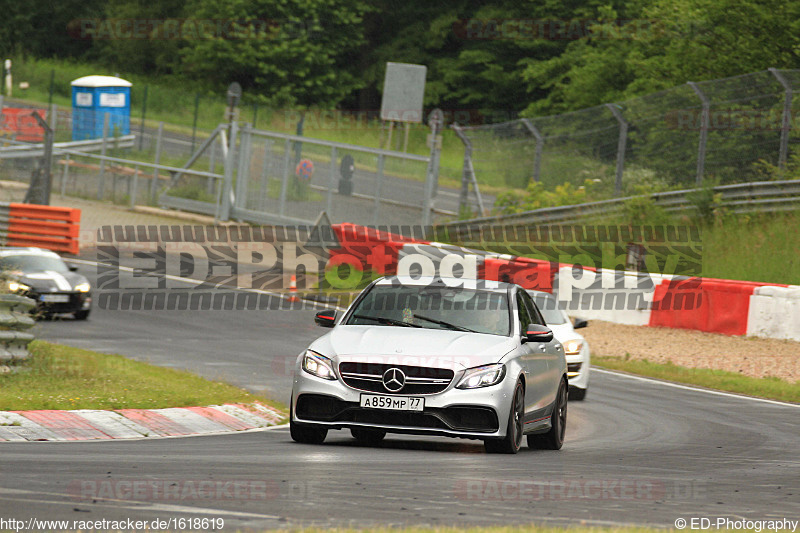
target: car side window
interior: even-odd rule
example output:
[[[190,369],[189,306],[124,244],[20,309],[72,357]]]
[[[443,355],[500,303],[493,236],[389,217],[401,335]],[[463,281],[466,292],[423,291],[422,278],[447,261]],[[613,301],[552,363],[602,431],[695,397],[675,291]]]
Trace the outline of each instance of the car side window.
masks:
[[[546,325],[546,323],[537,307],[535,303],[528,294],[524,292],[520,292],[519,294],[527,307],[529,312],[530,321],[524,325],[526,326],[530,323],[541,325]]]
[[[523,293],[521,291],[517,293],[517,312],[520,323],[521,330],[524,332],[528,325],[532,323],[532,319],[529,308],[524,299]]]

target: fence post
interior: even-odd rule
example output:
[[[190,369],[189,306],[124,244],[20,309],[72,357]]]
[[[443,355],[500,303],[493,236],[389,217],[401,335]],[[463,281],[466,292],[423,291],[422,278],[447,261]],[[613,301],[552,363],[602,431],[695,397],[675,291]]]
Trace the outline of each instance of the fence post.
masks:
[[[63,171],[61,179],[61,195],[63,198],[66,194],[66,184],[68,180],[69,176],[70,154],[66,154],[66,157]]]
[[[58,119],[57,110],[57,104],[50,104],[50,126],[54,133],[54,135],[57,130],[57,117]]]
[[[623,117],[621,111],[622,107],[618,104],[608,104],[607,102],[606,106],[617,120],[619,124],[619,132],[616,165],[615,190],[615,196],[620,196],[622,192],[622,184],[626,146],[628,128],[628,124]]]
[[[537,183],[540,179],[540,169],[543,146],[543,137],[537,128],[532,123],[529,119],[522,119],[522,121],[525,126],[534,137],[536,142],[534,159],[533,176],[533,180]]]
[[[380,221],[380,199],[382,192],[384,173],[385,158],[383,154],[378,155],[376,182],[376,187],[374,195],[374,208],[373,225],[377,228]],[[428,185],[428,183],[426,179],[426,189]],[[427,210],[427,204],[423,208]],[[427,225],[424,221],[423,223]]]
[[[332,214],[333,198],[333,190],[335,185],[336,175],[336,170],[337,150],[334,145],[331,149],[331,158],[329,174],[326,208],[326,212],[330,215]]]
[[[234,158],[236,150],[236,139],[238,131],[238,122],[231,122],[230,136],[227,153],[224,164],[224,177],[221,196],[221,203],[219,217],[220,221],[228,221],[230,217],[233,180],[234,168],[235,163]]]
[[[107,111],[105,114],[104,112],[103,135],[101,150],[101,155],[104,158],[100,160],[99,172],[98,201],[103,199],[105,185],[104,180],[105,162],[105,158],[107,150],[107,144],[109,124],[110,115]]]
[[[791,128],[791,108],[793,92],[791,83],[775,68],[767,69],[773,74],[785,90],[784,105],[782,115],[782,122],[779,155],[779,169],[785,170],[788,153],[788,139]]]
[[[145,124],[146,114],[146,110],[148,94],[148,85],[145,85],[144,90],[144,94],[143,98],[141,119],[139,141],[139,150],[141,151],[143,148],[143,141]]]
[[[475,192],[480,212],[480,216],[484,216],[484,207],[481,195],[478,189],[477,180],[472,163],[472,146],[471,142],[463,132],[462,128],[455,122],[452,127],[456,134],[465,146],[465,152],[463,165],[462,182],[459,203],[459,215],[461,215],[463,209],[467,207],[469,190],[469,183],[472,182],[475,188]]]
[[[264,145],[264,161],[262,166],[262,170],[260,192],[260,200],[259,205],[261,210],[266,210],[269,185],[269,179],[270,159],[272,156],[272,140],[266,137]]]
[[[284,145],[284,164],[281,187],[279,202],[279,214],[282,218],[284,215],[287,189],[288,185],[288,181],[290,173],[289,169],[291,162],[291,142],[287,139]]]
[[[249,127],[249,124],[245,124],[241,131],[241,138],[239,144],[239,157],[236,181],[234,206],[242,208],[246,208],[246,203],[251,155],[251,146],[252,134]]]
[[[686,82],[700,99],[702,103],[701,128],[698,152],[696,182],[698,186],[702,185],[704,170],[707,140],[709,125],[710,103],[708,98],[700,89],[695,82]]]
[[[198,93],[196,94],[195,103],[194,116],[193,123],[192,140],[191,153],[194,153],[195,149],[196,135],[198,116],[199,110],[200,94]]]
[[[164,123],[162,120],[159,124],[157,133],[155,157],[154,162],[156,166],[160,164],[160,160],[162,149],[162,142]],[[158,189],[159,171],[157,167],[154,169],[153,178],[150,189],[150,196],[154,204],[157,200],[156,196]]]
[[[136,198],[138,191],[138,185],[139,165],[136,165],[134,174],[132,180],[133,181],[132,188],[129,188],[130,202],[130,208],[133,209],[136,204]]]
[[[209,167],[209,172],[215,173],[216,161],[216,140],[210,144]],[[207,192],[213,195],[215,186],[216,178],[209,177],[207,180]]]

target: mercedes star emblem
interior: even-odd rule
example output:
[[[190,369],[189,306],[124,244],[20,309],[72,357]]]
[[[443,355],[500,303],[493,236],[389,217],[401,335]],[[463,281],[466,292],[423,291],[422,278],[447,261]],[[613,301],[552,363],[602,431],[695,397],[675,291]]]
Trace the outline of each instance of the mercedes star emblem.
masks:
[[[392,392],[398,392],[405,386],[406,377],[402,370],[395,368],[389,368],[383,375],[382,381],[387,391]]]

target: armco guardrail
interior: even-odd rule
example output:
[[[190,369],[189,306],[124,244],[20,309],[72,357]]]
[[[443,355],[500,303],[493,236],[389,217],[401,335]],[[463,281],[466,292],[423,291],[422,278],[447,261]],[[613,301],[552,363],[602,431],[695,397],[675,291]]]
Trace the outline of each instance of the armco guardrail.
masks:
[[[12,203],[2,202],[0,206],[0,244],[7,246],[27,246],[38,247],[76,255],[79,251],[79,226],[81,213],[79,209],[32,204]]]
[[[5,139],[1,139],[0,143],[13,143],[13,146],[0,146],[0,159],[35,158],[44,156],[44,143],[35,144],[16,142]],[[104,141],[102,138],[79,141],[59,142],[53,144],[53,153],[56,155],[69,152],[84,152],[101,151],[103,148]],[[105,142],[107,148],[133,148],[135,141],[135,135],[128,135],[126,136],[108,138]]]
[[[1,294],[0,299],[0,363],[9,363],[14,361],[27,359],[30,355],[28,348],[29,343],[34,339],[34,335],[25,331],[32,327],[35,322],[29,313],[36,305],[34,300],[22,296],[10,294]]]
[[[621,215],[626,202],[636,197],[621,198],[575,205],[545,208],[513,214],[478,218],[442,224],[447,228],[465,228],[491,224],[508,225],[575,224]],[[721,195],[721,206],[735,213],[772,212],[800,209],[800,180],[757,182],[719,186],[712,189]],[[703,189],[685,190],[664,192],[650,195],[656,205],[668,212],[689,212],[696,207],[689,199],[691,194]]]

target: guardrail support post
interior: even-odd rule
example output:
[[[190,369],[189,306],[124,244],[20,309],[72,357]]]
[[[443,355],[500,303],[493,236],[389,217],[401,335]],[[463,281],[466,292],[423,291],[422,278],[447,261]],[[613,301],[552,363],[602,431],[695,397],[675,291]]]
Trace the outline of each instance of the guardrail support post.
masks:
[[[70,158],[70,154],[66,154],[66,157],[64,167],[62,174],[60,186],[61,190],[61,195],[62,197],[66,195],[66,186],[69,176]]]
[[[332,213],[333,203],[333,190],[336,183],[336,172],[337,150],[334,145],[331,149],[331,157],[329,173],[328,187],[326,203],[326,213]]]
[[[136,204],[136,198],[138,191],[138,185],[139,165],[136,165],[134,174],[132,180],[132,187],[129,187],[130,203],[130,208],[133,209]]]
[[[767,69],[773,74],[785,90],[784,105],[782,115],[782,122],[779,155],[779,169],[785,170],[788,152],[788,140],[791,127],[791,108],[793,93],[792,85],[782,74],[781,72],[774,68]]]
[[[379,154],[377,164],[376,187],[374,197],[374,209],[373,224],[376,228],[379,226],[380,218],[380,199],[382,192],[382,187],[384,175],[384,169],[385,159],[383,154]],[[426,216],[429,216],[429,212],[427,208],[427,202],[423,209],[425,209],[423,216],[424,221]],[[426,194],[426,201],[430,200]],[[424,226],[428,224],[428,222],[423,222]],[[429,186],[426,180],[426,188]]]
[[[710,102],[706,95],[700,89],[695,82],[686,82],[700,99],[702,103],[701,127],[698,151],[696,181],[697,186],[701,186],[703,180],[706,149],[710,117]]]
[[[279,215],[283,218],[285,211],[285,207],[289,176],[290,176],[291,152],[291,142],[287,139],[284,145],[284,152],[283,171],[280,195],[279,204]]]
[[[622,184],[626,146],[628,128],[628,124],[624,119],[621,112],[621,106],[618,104],[605,104],[617,120],[619,124],[619,133],[616,164],[615,191],[615,196],[620,196],[622,191]]]
[[[536,141],[533,171],[533,181],[538,182],[540,178],[540,169],[543,146],[543,137],[537,128],[532,123],[529,119],[522,119],[522,121],[525,126],[534,137]]]

